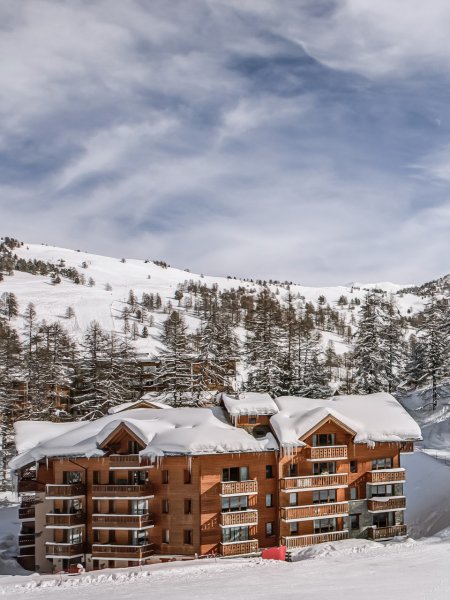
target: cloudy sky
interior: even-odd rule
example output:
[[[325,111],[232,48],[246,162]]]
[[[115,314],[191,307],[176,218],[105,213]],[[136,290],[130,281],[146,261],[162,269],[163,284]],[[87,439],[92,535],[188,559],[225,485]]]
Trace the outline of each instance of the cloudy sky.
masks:
[[[448,0],[253,0],[0,0],[0,230],[3,235],[117,256],[162,258],[176,266],[206,273],[290,279],[306,284],[333,284],[358,281],[422,282],[450,271],[450,8]]]

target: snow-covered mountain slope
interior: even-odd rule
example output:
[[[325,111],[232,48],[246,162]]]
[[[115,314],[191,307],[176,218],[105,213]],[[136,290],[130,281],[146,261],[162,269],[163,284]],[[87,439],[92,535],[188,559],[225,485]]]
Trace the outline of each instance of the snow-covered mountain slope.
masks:
[[[149,260],[123,259],[101,256],[84,252],[45,245],[25,244],[13,249],[14,254],[25,260],[36,260],[57,264],[64,260],[65,267],[72,267],[84,275],[87,281],[92,278],[96,285],[77,285],[64,277],[59,285],[53,285],[49,276],[34,275],[16,270],[13,276],[6,276],[0,283],[0,297],[3,292],[12,292],[17,296],[20,314],[14,324],[19,331],[22,327],[22,315],[29,302],[35,305],[38,319],[60,320],[71,334],[80,338],[88,325],[95,319],[107,331],[122,332],[123,322],[119,317],[128,297],[129,290],[133,289],[139,299],[143,293],[159,294],[164,302],[171,301],[174,307],[180,306],[174,296],[178,285],[189,279],[210,287],[216,285],[220,291],[243,288],[250,294],[258,291],[260,286],[250,281],[232,278],[195,274],[179,269],[160,266]],[[424,299],[412,294],[399,294],[398,290],[403,286],[390,283],[365,284],[330,287],[310,287],[292,284],[291,293],[303,302],[311,302],[316,306],[320,296],[324,296],[329,305],[344,315],[346,322],[350,323],[354,314],[357,319],[358,306],[352,310],[347,306],[338,306],[338,299],[344,295],[350,303],[352,299],[362,299],[369,288],[376,287],[396,296],[400,310],[404,315],[412,314],[423,309]],[[154,326],[149,329],[149,338],[137,338],[136,345],[139,350],[152,353],[159,349],[158,336],[160,323],[167,317],[166,313],[155,311],[154,315]],[[342,337],[330,332],[324,332],[323,339],[324,346],[331,340],[335,345],[335,351],[340,354],[348,350],[348,344]],[[198,327],[199,321],[192,311],[187,311],[181,305],[179,309],[185,312],[189,327],[193,331]],[[272,284],[269,288],[283,299],[287,289],[281,284]],[[69,320],[65,316],[68,305],[74,309],[75,317]]]

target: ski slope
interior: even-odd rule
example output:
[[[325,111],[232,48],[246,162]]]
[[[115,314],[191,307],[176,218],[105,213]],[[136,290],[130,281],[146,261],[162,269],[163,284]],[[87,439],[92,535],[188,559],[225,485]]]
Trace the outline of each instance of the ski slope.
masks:
[[[14,253],[26,260],[40,260],[57,264],[62,259],[67,267],[74,267],[88,279],[92,276],[96,286],[78,285],[64,278],[59,285],[52,285],[50,277],[15,271],[14,276],[5,276],[0,285],[0,297],[3,292],[12,292],[18,297],[20,316],[13,321],[19,331],[23,328],[23,312],[30,301],[35,304],[38,320],[60,321],[73,336],[80,339],[90,323],[95,320],[107,331],[122,332],[123,322],[119,317],[128,297],[129,290],[133,289],[139,299],[144,292],[160,295],[164,303],[170,300],[175,308],[179,305],[173,296],[179,284],[192,279],[210,287],[216,284],[220,291],[243,287],[250,293],[261,288],[250,281],[198,274],[170,267],[164,268],[146,260],[128,259],[122,263],[120,258],[107,257],[79,251],[38,244],[25,244],[14,249]],[[317,304],[318,296],[324,296],[332,308],[338,308],[337,301],[343,294],[349,301],[353,298],[363,299],[368,288],[377,287],[395,294],[400,310],[404,315],[422,310],[424,300],[411,294],[400,296],[396,293],[402,286],[389,283],[328,287],[310,287],[292,284],[291,289],[294,296],[300,295],[306,302]],[[158,352],[160,325],[167,315],[162,312],[154,312],[154,326],[149,329],[149,337],[136,339],[136,346],[139,351],[152,353]],[[332,340],[338,355],[349,350],[348,343],[334,333],[323,332],[324,347]],[[190,330],[195,331],[200,321],[191,312],[186,317]],[[274,284],[269,287],[282,298],[286,293],[286,289]],[[358,309],[352,311],[344,307],[341,311],[349,323],[352,312],[357,315]],[[68,305],[74,309],[75,318],[68,320],[65,316]],[[111,286],[111,292],[104,289],[107,284]],[[82,267],[83,262],[87,264],[87,268]],[[183,307],[179,307],[181,311],[186,312]]]

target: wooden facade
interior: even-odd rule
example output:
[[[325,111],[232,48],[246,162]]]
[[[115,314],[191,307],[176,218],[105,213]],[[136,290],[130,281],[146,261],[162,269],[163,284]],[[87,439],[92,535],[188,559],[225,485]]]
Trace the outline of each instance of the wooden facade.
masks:
[[[22,499],[19,515],[22,521],[19,559],[23,566],[43,572],[65,569],[81,561],[88,570],[137,565],[173,557],[191,558],[202,555],[231,556],[256,553],[262,548],[284,545],[290,550],[312,544],[355,537],[380,539],[407,534],[403,516],[406,503],[403,493],[405,474],[400,461],[401,443],[354,444],[354,433],[330,416],[301,439],[305,443],[287,453],[273,451],[185,456],[166,456],[153,462],[138,455],[143,445],[123,423],[101,444],[107,455],[99,458],[56,458],[40,462],[36,471],[31,467],[20,472],[19,489]],[[270,425],[268,415],[239,417],[235,425],[258,435],[258,428],[268,429]]]

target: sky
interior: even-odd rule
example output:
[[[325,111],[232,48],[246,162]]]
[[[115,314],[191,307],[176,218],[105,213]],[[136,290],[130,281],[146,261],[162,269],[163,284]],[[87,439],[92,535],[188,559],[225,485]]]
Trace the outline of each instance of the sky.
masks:
[[[0,1],[0,235],[115,256],[166,260],[173,266],[210,274],[290,280],[307,285],[336,285],[352,281],[418,283],[449,273],[450,225],[450,5],[448,0],[218,0],[27,0],[21,2]]]

